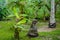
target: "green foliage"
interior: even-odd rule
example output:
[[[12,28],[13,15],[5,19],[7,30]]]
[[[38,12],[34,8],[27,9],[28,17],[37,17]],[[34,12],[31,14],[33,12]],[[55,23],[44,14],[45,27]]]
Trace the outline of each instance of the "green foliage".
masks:
[[[50,1],[52,0],[44,0],[46,1],[42,0],[32,0],[34,1],[30,0],[0,0],[0,4],[1,4],[0,8],[3,9],[1,13],[4,15],[2,16],[6,18],[4,19],[9,18],[13,18],[14,17],[18,19],[21,19],[21,16],[23,16],[23,20],[21,20],[21,21],[20,21],[16,24],[21,24],[22,22],[23,21],[23,23],[25,23],[27,19],[28,20],[32,19],[36,17],[37,17],[41,19],[42,21],[44,17],[44,12],[45,14],[45,16],[48,17],[50,12],[50,4],[51,6]],[[57,12],[57,16],[56,17],[60,16],[59,15],[58,13],[60,13],[60,12]],[[58,1],[60,0],[56,0],[56,4]],[[59,7],[60,7],[59,5],[58,9],[59,11]],[[2,5],[3,4],[5,5]],[[1,14],[0,13],[0,15],[1,15]]]
[[[17,18],[19,18],[18,15],[20,15],[21,11],[23,11],[25,14],[28,15],[28,18],[32,18],[32,19],[36,17],[38,17],[38,18],[43,18],[44,15],[44,11],[46,11],[45,16],[49,16],[49,13],[50,11],[49,11],[50,9],[49,9],[51,4],[50,4],[50,0],[46,0],[45,2],[44,0],[33,0],[33,1],[32,0],[0,0],[0,3],[1,5],[0,6],[2,8],[6,7],[7,10],[8,10],[8,12],[4,8],[5,12],[7,12],[8,14],[9,14],[9,16],[7,16],[9,18],[9,17],[14,17],[15,14],[17,16]],[[56,3],[58,3],[59,2],[59,0],[56,0]],[[4,4],[3,6],[2,4]],[[19,14],[17,15],[17,14]],[[47,6],[46,6],[47,5]],[[15,7],[15,8],[14,7]],[[14,9],[13,9],[14,8]],[[8,13],[9,12],[9,13]]]

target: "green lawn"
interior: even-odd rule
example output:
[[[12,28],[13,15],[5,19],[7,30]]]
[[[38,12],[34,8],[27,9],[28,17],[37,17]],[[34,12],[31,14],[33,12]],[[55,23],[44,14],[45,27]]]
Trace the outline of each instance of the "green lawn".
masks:
[[[27,31],[24,31],[20,32],[20,39],[23,40],[60,40],[60,23],[57,23],[57,25],[56,30],[55,30],[51,32],[39,32],[39,37],[34,38],[30,38],[25,35],[27,35]],[[0,40],[13,40],[14,38],[13,39],[14,35],[14,31],[10,29],[12,27],[14,27],[12,26],[16,23],[13,21],[0,21]]]

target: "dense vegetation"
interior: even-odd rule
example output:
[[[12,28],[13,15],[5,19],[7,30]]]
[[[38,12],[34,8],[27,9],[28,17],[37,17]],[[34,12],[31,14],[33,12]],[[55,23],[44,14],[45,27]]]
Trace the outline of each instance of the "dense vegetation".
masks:
[[[60,40],[60,24],[59,26],[60,22],[60,0],[0,0],[0,40]],[[48,26],[49,28],[47,29],[51,28],[52,29],[56,29],[54,30],[53,30],[49,32],[45,32],[44,33],[41,29],[38,33],[37,31],[38,29],[42,27],[45,26],[43,27]],[[32,38],[35,37],[37,38]],[[41,31],[42,31],[41,33],[40,31]]]

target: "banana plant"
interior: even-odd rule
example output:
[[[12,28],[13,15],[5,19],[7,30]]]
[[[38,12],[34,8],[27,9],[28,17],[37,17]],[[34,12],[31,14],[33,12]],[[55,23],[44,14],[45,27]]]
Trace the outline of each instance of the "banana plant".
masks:
[[[13,32],[15,32],[14,35],[15,40],[19,40],[19,31],[23,30],[24,28],[21,26],[26,23],[27,18],[26,17],[27,15],[23,13],[19,12],[23,9],[23,6],[21,10],[20,6],[21,7],[20,5],[22,4],[19,4],[18,0],[17,2],[12,2],[13,5],[12,5],[10,9],[11,9],[13,14],[12,13],[12,17],[15,17],[16,21],[16,24],[14,26],[15,31]],[[9,18],[11,16],[10,14]]]

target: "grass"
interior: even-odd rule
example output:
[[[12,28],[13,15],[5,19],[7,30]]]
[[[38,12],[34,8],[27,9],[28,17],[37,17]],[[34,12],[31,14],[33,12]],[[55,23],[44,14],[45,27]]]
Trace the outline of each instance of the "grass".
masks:
[[[60,31],[59,27],[60,29],[60,24],[58,23],[56,28],[57,29],[51,32],[39,32],[39,36],[35,38],[30,38],[26,36],[28,32],[24,31],[20,32],[20,39],[23,40],[60,40]],[[13,40],[14,38],[14,31],[9,28],[11,27],[16,23],[13,21],[0,21],[0,40]],[[37,24],[40,26],[42,24]]]

